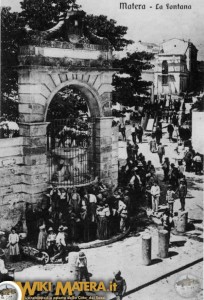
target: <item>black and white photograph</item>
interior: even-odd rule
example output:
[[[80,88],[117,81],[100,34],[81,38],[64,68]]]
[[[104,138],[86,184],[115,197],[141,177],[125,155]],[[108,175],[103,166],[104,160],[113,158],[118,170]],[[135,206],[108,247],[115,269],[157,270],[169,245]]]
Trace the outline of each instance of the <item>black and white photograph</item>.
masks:
[[[13,300],[14,294],[9,286],[1,287],[4,282],[16,282],[22,293],[22,300],[42,299],[143,300],[203,300],[203,194],[204,172],[203,168],[204,148],[204,0],[175,0],[169,1],[143,0],[139,2],[112,0],[1,0],[1,80],[0,119],[0,300]]]

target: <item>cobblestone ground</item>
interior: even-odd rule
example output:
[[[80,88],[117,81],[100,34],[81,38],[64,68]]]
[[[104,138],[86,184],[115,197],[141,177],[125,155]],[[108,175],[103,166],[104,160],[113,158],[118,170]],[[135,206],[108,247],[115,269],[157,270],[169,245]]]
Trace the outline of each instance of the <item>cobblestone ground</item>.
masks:
[[[174,285],[175,285],[176,281],[183,275],[193,275],[200,280],[200,289],[198,293],[193,297],[189,298],[192,300],[202,300],[203,298],[203,263],[201,262],[189,268],[177,273],[162,280],[143,289],[128,296],[124,297],[124,300],[137,300],[135,299],[144,300],[181,300],[186,298],[180,296],[177,292]]]

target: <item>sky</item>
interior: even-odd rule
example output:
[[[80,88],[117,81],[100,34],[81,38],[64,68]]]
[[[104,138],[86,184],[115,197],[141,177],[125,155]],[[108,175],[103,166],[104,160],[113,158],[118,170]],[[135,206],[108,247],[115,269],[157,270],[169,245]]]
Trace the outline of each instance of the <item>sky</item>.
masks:
[[[12,288],[14,287],[8,284],[4,285],[2,285],[0,286],[0,290],[2,290],[6,288]]]
[[[124,10],[120,9],[120,3],[126,1],[124,0],[77,0],[77,3],[81,5],[83,10],[90,14],[98,15],[102,14],[106,15],[110,18],[115,19],[119,25],[128,26],[127,38],[131,39],[136,42],[140,40],[143,42],[161,43],[165,40],[173,38],[178,38],[186,40],[189,40],[194,43],[198,50],[198,60],[204,60],[204,0],[136,0],[134,3],[133,0],[126,0],[127,4],[140,4],[145,5],[146,9],[140,9]],[[1,6],[11,6],[13,11],[20,11],[20,0],[1,0]],[[167,4],[174,5],[180,4],[181,5],[191,5],[191,9],[187,10],[169,9],[165,8]],[[158,7],[162,5],[164,9],[156,9],[156,5]]]

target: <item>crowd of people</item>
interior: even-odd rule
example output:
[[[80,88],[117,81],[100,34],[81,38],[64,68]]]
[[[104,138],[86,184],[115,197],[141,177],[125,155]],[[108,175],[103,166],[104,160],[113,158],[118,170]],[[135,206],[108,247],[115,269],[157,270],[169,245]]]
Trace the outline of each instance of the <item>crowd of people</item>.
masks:
[[[187,193],[187,182],[184,172],[194,172],[199,175],[202,171],[202,156],[194,151],[189,141],[189,137],[185,136],[178,124],[178,109],[174,107],[175,112],[169,117],[165,116],[168,124],[163,128],[162,119],[158,118],[156,127],[152,134],[149,142],[150,152],[155,153],[159,156],[160,167],[163,171],[162,184],[154,165],[151,160],[146,159],[143,153],[139,153],[140,145],[143,141],[143,129],[140,124],[133,123],[129,129],[129,138],[127,138],[127,129],[124,121],[118,126],[123,140],[127,142],[127,158],[126,163],[119,167],[118,187],[114,190],[100,181],[96,182],[90,186],[78,188],[65,188],[54,185],[46,192],[46,200],[38,203],[37,207],[33,207],[31,203],[26,204],[25,216],[27,229],[27,234],[26,241],[29,242],[40,251],[45,251],[49,253],[52,263],[61,258],[64,263],[66,260],[66,249],[71,245],[81,242],[89,242],[97,239],[101,240],[105,240],[119,233],[125,233],[129,227],[131,222],[131,217],[136,216],[141,207],[151,209],[153,215],[158,217],[159,207],[160,204],[166,204],[168,208],[162,216],[161,220],[164,228],[170,230],[171,226],[170,218],[174,217],[174,203],[176,199],[180,199],[180,210],[185,212],[185,201]],[[19,241],[20,242],[17,228],[12,228],[8,238],[8,246],[11,260],[17,261],[20,253]],[[162,144],[164,129],[165,127],[168,133],[169,142],[177,142],[176,152],[179,154],[178,159],[178,164],[171,162],[169,158],[165,155],[165,145]],[[86,278],[88,273],[83,269],[81,276]],[[78,263],[83,267],[79,258]],[[165,196],[161,199],[162,192]]]
[[[125,191],[119,188],[113,192],[106,186],[100,182],[86,188],[74,188],[70,189],[60,188],[54,185],[47,195],[47,201],[35,209],[34,210],[31,204],[27,204],[25,215],[28,232],[27,237],[28,241],[35,242],[38,250],[48,250],[51,239],[55,244],[61,244],[65,246],[70,243],[77,242],[87,242],[97,239],[104,240],[120,232],[125,232],[128,227],[129,202],[128,191]]]

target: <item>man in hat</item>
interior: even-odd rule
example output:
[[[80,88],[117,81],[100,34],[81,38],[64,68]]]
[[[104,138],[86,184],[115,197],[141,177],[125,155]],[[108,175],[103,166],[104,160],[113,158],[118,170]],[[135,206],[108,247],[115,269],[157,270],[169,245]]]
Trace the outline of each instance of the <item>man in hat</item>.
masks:
[[[123,297],[127,289],[126,281],[125,280],[121,275],[121,271],[120,270],[116,270],[118,271],[114,272],[114,276],[115,276],[112,282],[115,283],[116,283],[116,291],[115,289],[114,293],[116,296],[116,300],[122,300]]]
[[[184,160],[186,164],[186,170],[184,171],[189,172],[191,171],[191,167],[193,159],[193,153],[192,148],[190,148],[185,155]]]
[[[201,175],[202,167],[202,160],[200,154],[199,155],[198,151],[193,159],[195,167],[195,174],[197,175]]]
[[[143,129],[141,125],[139,125],[136,132],[137,133],[137,137],[139,141],[139,143],[142,143]]]
[[[172,139],[174,128],[171,122],[169,125],[168,123],[167,129],[169,136],[169,141],[172,142]]]
[[[155,132],[156,141],[157,145],[160,144],[160,141],[162,137],[162,130],[158,125]]]
[[[133,143],[136,144],[136,131],[135,124],[133,124],[131,128],[131,132],[132,138]]]
[[[144,188],[146,181],[146,170],[145,172],[146,166],[144,167],[143,163],[140,161],[139,160],[137,167],[138,167],[138,171],[137,169],[136,174],[138,174],[139,177],[142,185]]]
[[[175,193],[171,185],[168,185],[167,191],[166,194],[166,201],[168,205],[170,213],[173,215],[173,209],[175,198]]]
[[[13,281],[14,279],[13,277],[9,276],[8,271],[5,267],[4,259],[5,255],[4,251],[0,248],[0,282],[7,281]]]
[[[160,163],[162,164],[163,158],[163,157],[165,154],[165,150],[164,146],[160,143],[159,142],[158,149],[158,154]]]
[[[178,185],[178,178],[179,174],[178,176],[177,171],[178,170],[172,162],[170,165],[169,171],[169,175],[168,173],[169,177],[169,182],[173,187],[177,187]]]
[[[181,207],[181,211],[184,211],[185,209],[185,200],[187,193],[187,187],[185,183],[185,179],[181,178],[179,186],[175,193],[178,193],[180,199]]]
[[[57,188],[56,184],[53,184],[52,188],[49,195],[50,197],[50,202],[52,203],[50,203],[53,210],[55,212],[59,210],[59,206],[60,198],[61,194],[59,189]]]
[[[89,275],[87,267],[87,259],[84,253],[85,252],[80,251],[76,262],[76,266],[78,269],[78,280],[81,282],[84,278],[86,281],[90,281]]]
[[[169,174],[170,166],[170,162],[168,157],[166,157],[165,156],[164,161],[162,165],[162,168],[164,173],[164,177],[163,181],[165,182],[169,181]]]
[[[142,184],[140,177],[138,174],[138,167],[134,167],[133,171],[132,169],[132,174],[131,178],[129,182],[129,185],[134,186],[134,187]]]
[[[67,190],[66,192],[65,188],[61,188],[60,195],[59,208],[62,213],[66,210],[67,204]]]
[[[127,155],[128,160],[129,159],[133,159],[134,153],[133,155],[134,148],[130,141],[128,139],[127,144],[127,149],[126,147]]]

